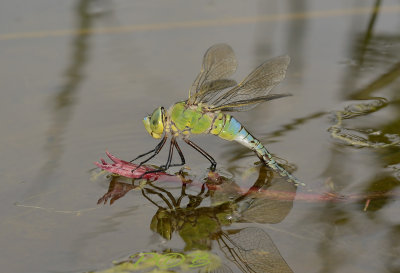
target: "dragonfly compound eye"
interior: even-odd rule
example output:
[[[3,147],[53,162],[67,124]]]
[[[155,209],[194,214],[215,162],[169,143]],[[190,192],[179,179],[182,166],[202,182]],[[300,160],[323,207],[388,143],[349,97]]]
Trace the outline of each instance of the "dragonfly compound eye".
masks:
[[[152,114],[150,120],[150,128],[152,132],[159,135],[163,133],[164,129],[164,116],[162,107],[158,107]]]
[[[161,138],[162,134],[158,134],[153,131],[151,124],[151,116],[148,116],[143,119],[143,123],[147,132],[154,138]]]

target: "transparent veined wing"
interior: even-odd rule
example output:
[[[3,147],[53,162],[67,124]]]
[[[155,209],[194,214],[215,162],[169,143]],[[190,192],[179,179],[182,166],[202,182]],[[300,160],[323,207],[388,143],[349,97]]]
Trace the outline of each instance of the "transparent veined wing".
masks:
[[[202,85],[200,90],[196,93],[193,99],[193,103],[196,104],[201,103],[199,102],[205,103],[209,102],[211,100],[222,93],[225,89],[233,87],[237,85],[237,81],[230,79],[219,79],[213,81],[207,82]]]
[[[215,106],[211,108],[211,111],[215,111],[220,110],[229,112],[230,111],[246,111],[251,109],[255,107],[259,104],[267,101],[284,97],[291,96],[293,96],[290,94],[268,94],[270,95],[257,97],[253,99],[241,100],[236,101],[225,104],[224,105],[215,107]]]
[[[237,265],[241,272],[264,273],[266,272],[271,273],[293,273],[293,272],[284,259],[268,234],[260,228],[254,227],[247,227],[247,228],[236,230],[227,230],[221,233],[221,235],[218,240],[221,250],[225,253],[226,257]]]
[[[290,95],[288,94],[275,95],[277,94],[268,95],[272,88],[274,87],[284,79],[290,60],[289,56],[285,55],[268,60],[258,67],[251,73],[240,83],[235,87],[209,102],[211,111],[215,111],[219,110],[224,111],[245,111],[253,108],[262,102]]]
[[[227,78],[235,72],[237,67],[237,63],[236,58],[232,49],[229,45],[225,44],[216,44],[209,48],[206,52],[204,56],[201,70],[189,91],[189,95],[188,104],[193,104],[197,101],[199,101],[199,97],[204,95],[204,93],[209,93],[213,91],[217,91],[215,84],[213,89],[206,86],[213,82],[217,81],[218,88],[222,88],[224,86],[228,86],[223,88],[224,89],[233,86],[228,84],[230,82],[223,82],[225,81],[218,82],[218,80]]]

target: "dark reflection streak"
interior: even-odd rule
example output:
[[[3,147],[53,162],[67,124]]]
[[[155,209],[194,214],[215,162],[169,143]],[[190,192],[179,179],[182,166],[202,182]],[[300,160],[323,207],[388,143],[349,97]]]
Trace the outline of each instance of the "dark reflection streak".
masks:
[[[88,60],[89,44],[90,34],[84,35],[76,34],[72,41],[72,51],[71,62],[65,70],[66,81],[59,90],[57,95],[53,98],[52,105],[52,122],[47,132],[47,141],[44,148],[48,154],[48,158],[44,165],[39,171],[37,179],[41,185],[38,187],[37,183],[33,183],[32,188],[27,191],[30,197],[36,191],[43,192],[48,185],[53,180],[50,176],[54,170],[58,167],[60,159],[64,151],[63,142],[63,137],[68,123],[73,112],[73,107],[77,101],[77,93],[80,85],[84,79],[83,69]],[[76,27],[77,30],[84,29],[90,29],[92,23],[92,19],[88,12],[89,4],[90,0],[82,0],[77,4],[75,11],[78,23]]]
[[[337,266],[346,262],[345,257],[349,255],[340,256],[335,252],[338,239],[335,235],[335,229],[338,228],[335,223],[338,220],[347,222],[346,227],[351,228],[355,224],[351,222],[351,215],[345,210],[333,204],[328,204],[316,211],[310,211],[309,215],[303,218],[305,223],[313,219],[319,219],[320,224],[324,224],[324,228],[321,228],[322,236],[317,245],[317,252],[322,265],[319,272],[337,272]],[[343,93],[344,97],[348,98],[349,90],[353,90],[357,80],[360,75],[365,53],[371,40],[374,27],[376,21],[377,13],[372,12],[365,34],[360,46],[356,37],[355,33],[351,33],[350,39],[354,43],[349,45],[352,49],[350,58],[356,60],[358,64],[349,67],[351,71],[346,72],[343,82]],[[351,171],[344,165],[346,161],[346,153],[339,149],[332,147],[329,161],[326,168],[322,174],[325,177],[331,177],[335,184],[335,188],[339,189],[353,179]],[[379,4],[379,0],[375,4]]]
[[[301,77],[303,69],[303,61],[302,56],[305,56],[304,51],[305,47],[304,46],[306,39],[306,35],[308,20],[307,16],[299,20],[289,20],[281,22],[272,23],[259,22],[256,24],[255,47],[255,66],[258,66],[262,61],[271,57],[272,45],[276,43],[271,41],[274,39],[274,32],[278,25],[279,24],[288,25],[287,37],[283,44],[285,44],[287,48],[277,51],[277,54],[289,54],[289,56],[293,57],[291,63],[289,73],[296,73],[301,76],[295,80],[300,84],[302,79]],[[289,8],[288,14],[307,13],[307,0],[297,0],[295,1],[286,1]],[[258,5],[259,14],[268,14],[270,10],[279,8],[274,6],[273,2],[269,1],[260,1]],[[255,116],[265,116],[265,110],[263,106],[255,108]],[[296,96],[299,94],[293,94]]]
[[[359,36],[353,33],[349,38],[349,39],[353,40],[354,44],[351,49],[353,49],[351,53],[352,55],[351,58],[357,61],[356,65],[350,66],[351,71],[345,74],[347,79],[343,80],[343,94],[347,95],[347,91],[356,83],[355,79],[358,79],[362,68],[364,64],[365,56],[368,47],[372,39],[373,35],[373,31],[376,21],[377,15],[379,11],[380,4],[380,0],[376,0],[374,7],[374,9],[371,13],[370,20],[369,18],[367,29],[364,34],[360,46],[358,39],[353,38]]]
[[[258,66],[262,61],[271,57],[271,45],[273,44],[270,39],[273,39],[275,29],[277,25],[276,23],[274,24],[259,22],[258,21],[256,25],[255,38],[255,65]],[[263,1],[259,1],[258,8],[259,14],[268,14],[268,11],[272,9],[275,10],[276,8],[274,2]],[[259,109],[255,109],[256,112]]]
[[[349,90],[349,84],[356,85],[357,81],[362,81],[366,77],[363,72],[367,73],[362,69],[367,66],[374,67],[374,71],[378,71],[378,68],[387,62],[393,63],[393,59],[398,59],[398,52],[399,36],[386,34],[380,35],[372,35],[379,9],[380,1],[375,1],[375,12],[372,12],[370,20],[365,33],[360,35],[354,34],[351,36],[353,37],[352,51],[359,63],[356,65],[349,66],[349,71],[345,74],[349,81],[344,81],[343,90]],[[345,94],[347,99],[357,100],[374,99],[374,92],[381,91],[400,78],[400,61],[394,64],[389,68],[385,68],[388,72],[380,73],[374,73],[373,80],[363,87],[355,90],[349,94]],[[398,134],[398,129],[399,119],[393,114],[389,123],[376,128],[382,132],[382,141],[384,141],[384,133]],[[394,155],[393,149],[384,149],[376,150],[380,153],[387,153],[391,155],[381,157],[384,161],[382,164],[386,166],[391,164],[398,163],[399,157]],[[380,48],[390,44],[394,50],[390,55],[387,48]],[[393,84],[394,98],[400,89]],[[383,187],[382,182],[375,181],[371,181],[370,185],[379,184]],[[371,140],[377,140],[377,136]],[[360,36],[365,38],[359,40]],[[368,190],[377,189],[375,187]],[[393,103],[392,99],[389,103]],[[335,153],[339,153],[336,149]],[[337,162],[343,162],[342,160]],[[335,179],[339,181],[340,179]]]
[[[373,30],[377,17],[379,13],[379,9],[381,4],[381,0],[376,0],[375,3],[373,10],[373,11],[371,14],[371,18],[370,18],[363,42],[363,46],[360,51],[359,58],[359,64],[362,65],[364,61],[364,57],[367,46],[369,43],[373,35]]]
[[[399,62],[394,65],[385,73],[379,76],[365,87],[358,90],[357,90],[348,97],[351,99],[365,99],[371,96],[371,93],[383,88],[390,84],[396,80],[400,77],[400,62]]]
[[[271,39],[273,39],[275,30],[278,24],[272,24],[260,22],[257,22],[255,26],[255,36],[254,34],[255,39],[254,46],[255,44],[254,56],[255,58],[254,63],[254,67],[256,67],[266,59],[271,58],[272,44]],[[259,14],[268,14],[268,11],[272,9],[275,10],[276,8],[274,2],[263,1],[259,1],[257,10]],[[264,116],[259,114],[261,111],[265,111],[265,109],[260,109],[263,107],[258,107],[253,110],[253,116]]]
[[[273,131],[267,135],[267,138],[274,137],[280,137],[286,134],[286,133],[295,129],[300,125],[304,125],[307,122],[320,117],[328,113],[326,112],[323,111],[319,112],[313,113],[307,116],[300,118],[293,119],[293,122],[286,124],[282,125],[283,129]]]
[[[351,33],[351,58],[358,62],[350,66],[343,81],[343,92],[345,99],[359,100],[372,99],[375,92],[381,91],[400,77],[400,63],[396,63],[389,68],[386,72],[380,73],[378,69],[382,64],[381,58],[386,56],[383,48],[378,48],[383,44],[377,43],[375,46],[374,42],[386,41],[390,43],[392,37],[374,35],[373,31],[377,21],[381,0],[375,1],[375,11],[371,13],[368,25],[363,34]],[[368,222],[361,227],[349,210],[346,210],[334,204],[327,204],[323,209],[319,211],[317,216],[321,218],[320,222],[324,224],[326,228],[322,229],[325,236],[320,240],[319,249],[320,260],[324,263],[320,272],[336,272],[337,265],[348,263],[350,259],[345,261],[352,249],[342,255],[337,255],[338,247],[338,242],[342,242],[339,234],[347,230],[354,233],[367,229]],[[354,170],[348,167],[348,152],[339,148],[333,143],[330,162],[327,165],[324,175],[326,177],[331,177],[335,184],[335,188],[340,189],[345,187],[351,183],[354,175]],[[374,174],[370,181],[363,182],[366,192],[375,190],[382,191],[390,190],[399,185],[396,180],[385,172],[386,175]],[[382,149],[376,150],[376,153],[387,153],[390,155],[377,157],[376,164],[382,166],[399,162],[400,157],[395,155],[391,150],[396,148],[390,149]],[[374,79],[364,87],[358,89],[354,88],[359,81],[361,82],[365,80],[367,70],[363,69],[368,66],[372,66],[377,73],[374,73]],[[374,218],[373,210],[379,210],[387,204],[387,200],[379,200],[370,204],[368,210],[368,217]],[[317,217],[315,211],[311,211],[309,216],[304,218],[305,223]],[[399,124],[399,119],[394,114],[390,119],[392,124]],[[382,125],[377,128],[373,128],[384,133],[388,131]],[[398,234],[387,239],[389,243],[399,238]],[[367,259],[373,254],[369,250]],[[394,133],[398,134],[398,126]],[[394,87],[395,92],[398,92],[398,88]],[[394,56],[398,56],[398,53],[394,53]],[[360,108],[363,102],[360,100]],[[388,248],[387,252],[393,251]],[[378,223],[374,221],[374,226]],[[393,62],[392,58],[389,62]],[[389,259],[388,264],[391,263]]]
[[[287,31],[287,44],[288,54],[295,57],[292,62],[290,70],[298,73],[301,76],[298,79],[300,85],[302,81],[302,77],[301,77],[303,69],[303,56],[306,56],[304,49],[305,49],[304,44],[307,39],[307,33],[308,17],[306,17],[301,20],[289,20],[288,25],[289,31]],[[295,1],[287,1],[289,8],[289,13],[307,13],[308,8],[306,0],[297,0]],[[293,94],[296,96],[298,94]]]

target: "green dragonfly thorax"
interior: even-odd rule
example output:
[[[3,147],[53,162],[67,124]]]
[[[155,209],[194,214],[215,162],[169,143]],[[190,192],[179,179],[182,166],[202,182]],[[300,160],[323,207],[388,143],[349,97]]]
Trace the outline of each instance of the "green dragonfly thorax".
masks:
[[[169,116],[169,123],[171,131],[175,134],[184,134],[182,135],[197,134],[208,133],[213,121],[214,117],[217,113],[212,113],[207,111],[201,104],[199,105],[188,106],[185,101],[177,103],[170,108],[168,112]]]
[[[214,112],[208,111],[207,107],[200,104],[190,106],[184,101],[177,103],[170,107],[168,111],[165,111],[163,107],[156,108],[152,114],[152,115],[145,117],[143,121],[145,127],[149,134],[154,138],[161,138],[163,133],[169,134],[170,133],[175,136],[188,136],[192,134],[211,134],[216,135],[226,140],[233,140],[238,137],[238,133],[243,127],[239,122],[230,115],[219,111]],[[248,133],[244,131],[241,133]]]
[[[222,129],[222,124],[225,119],[226,114],[223,114],[219,112],[209,112],[205,106],[200,105],[192,106],[188,106],[185,101],[174,104],[167,112],[161,107],[154,110],[153,114],[144,118],[143,123],[148,133],[154,138],[161,138],[163,133],[171,133],[176,136],[187,136],[191,134],[205,134],[209,133],[217,135]]]
[[[169,122],[171,131],[176,135],[205,134],[210,134],[218,136],[223,139],[228,140],[235,140],[243,134],[246,135],[248,133],[240,123],[229,114],[218,111],[213,112],[208,110],[207,105],[203,105],[201,104],[189,106],[184,102],[179,102],[172,106],[168,112],[169,114]]]

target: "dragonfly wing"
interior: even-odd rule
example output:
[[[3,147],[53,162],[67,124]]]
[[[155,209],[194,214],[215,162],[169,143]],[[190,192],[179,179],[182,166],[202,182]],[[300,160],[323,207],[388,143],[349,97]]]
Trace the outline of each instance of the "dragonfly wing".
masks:
[[[225,44],[216,44],[208,49],[203,57],[203,61],[201,70],[189,91],[189,98],[188,103],[193,104],[197,99],[195,95],[201,91],[203,86],[208,83],[217,80],[227,78],[235,72],[237,67],[237,63],[236,58],[232,49],[229,45]]]
[[[256,106],[261,102],[282,97],[288,95],[268,95],[272,88],[282,81],[285,76],[287,68],[290,62],[289,56],[285,55],[267,61],[258,67],[240,83],[237,86],[226,92],[211,102],[210,105],[214,105],[209,110],[234,111],[241,111],[248,110]]]
[[[204,83],[201,88],[200,91],[195,94],[194,103],[195,104],[197,104],[201,102],[206,103],[214,98],[219,95],[227,88],[231,88],[237,85],[237,81],[230,79],[220,79],[216,80]]]
[[[219,110],[228,112],[233,111],[246,111],[251,109],[255,107],[259,104],[267,101],[284,97],[291,96],[293,95],[291,94],[270,94],[266,96],[261,96],[253,99],[245,100],[240,100],[225,104],[221,106],[212,108],[212,111],[216,111]]]

